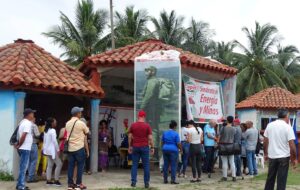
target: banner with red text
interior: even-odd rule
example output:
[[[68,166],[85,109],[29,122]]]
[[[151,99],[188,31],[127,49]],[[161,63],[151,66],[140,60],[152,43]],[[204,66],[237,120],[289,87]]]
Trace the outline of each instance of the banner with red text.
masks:
[[[187,114],[188,120],[193,120],[197,123],[203,123],[207,122],[211,119],[214,119],[221,123],[223,116],[223,101],[222,88],[220,82],[213,82],[201,81],[185,75],[181,78],[183,78],[185,90],[186,102]]]

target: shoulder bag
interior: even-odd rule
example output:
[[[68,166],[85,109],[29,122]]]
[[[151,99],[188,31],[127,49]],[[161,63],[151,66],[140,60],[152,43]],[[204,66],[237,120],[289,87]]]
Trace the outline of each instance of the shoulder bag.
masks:
[[[65,153],[69,153],[69,140],[73,131],[75,125],[78,120],[77,119],[74,123],[74,124],[71,130],[70,134],[68,138],[65,142],[64,144],[64,148],[63,152]]]

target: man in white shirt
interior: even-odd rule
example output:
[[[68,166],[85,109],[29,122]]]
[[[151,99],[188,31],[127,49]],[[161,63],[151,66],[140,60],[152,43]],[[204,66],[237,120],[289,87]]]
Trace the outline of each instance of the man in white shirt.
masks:
[[[15,146],[18,150],[18,152],[20,156],[19,175],[16,188],[18,189],[16,190],[22,190],[29,189],[29,188],[25,186],[25,179],[26,171],[28,167],[30,155],[30,153],[33,141],[32,131],[32,127],[33,123],[32,122],[34,119],[34,114],[36,111],[29,108],[26,108],[23,113],[24,117],[24,119],[20,122],[18,132],[19,141],[17,145]]]
[[[295,136],[292,128],[289,124],[289,114],[288,110],[284,109],[280,109],[278,112],[278,120],[272,122],[268,124],[266,129],[264,133],[265,138],[264,139],[264,147],[265,155],[266,159],[269,159],[269,163],[268,176],[265,186],[265,190],[274,190],[276,175],[277,177],[277,189],[282,190],[286,189],[286,185],[289,167],[290,157],[293,165],[296,166],[297,162],[296,155],[296,149],[294,141],[295,140]]]

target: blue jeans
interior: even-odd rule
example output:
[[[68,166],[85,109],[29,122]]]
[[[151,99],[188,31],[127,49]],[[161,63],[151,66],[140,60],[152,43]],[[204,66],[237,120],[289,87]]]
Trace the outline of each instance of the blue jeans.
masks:
[[[171,165],[171,181],[174,182],[175,182],[176,178],[177,161],[178,157],[178,152],[170,151],[163,151],[164,165],[163,169],[164,177],[164,181],[168,181],[169,166],[170,167]]]
[[[181,157],[182,159],[182,163],[178,163],[178,173],[181,174],[181,173],[185,175],[186,170],[188,163],[189,155],[190,143],[186,142],[187,141],[182,141],[181,143],[182,145],[183,153]]]
[[[257,172],[257,167],[255,157],[255,150],[251,151],[253,150],[246,150],[247,161],[248,165],[249,173],[251,175],[255,175],[259,172]]]
[[[83,173],[84,165],[86,158],[86,156],[85,149],[83,148],[79,150],[74,152],[69,152],[68,155],[68,185],[73,185],[74,183],[73,179],[73,175],[74,171],[75,163],[77,164],[77,171],[76,184],[79,185],[82,183],[82,177]]]
[[[30,154],[30,150],[23,150],[19,149],[18,152],[20,157],[19,166],[19,174],[17,184],[17,188],[18,190],[22,190],[25,189],[25,177],[28,166]]]
[[[209,173],[211,173],[213,169],[214,163],[214,146],[205,146],[205,152],[206,156],[205,161],[205,165],[204,170]]]
[[[148,146],[144,147],[133,147],[132,158],[131,178],[132,183],[135,184],[136,184],[137,180],[137,171],[139,163],[139,160],[142,159],[142,161],[144,172],[144,182],[145,184],[149,184],[150,178],[149,153],[150,151]]]
[[[242,176],[241,167],[241,155],[236,155],[235,154],[234,159],[236,170],[236,176]]]
[[[38,147],[36,143],[33,143],[31,148],[29,161],[28,172],[28,180],[31,181],[35,180],[35,175],[36,167],[38,156]]]

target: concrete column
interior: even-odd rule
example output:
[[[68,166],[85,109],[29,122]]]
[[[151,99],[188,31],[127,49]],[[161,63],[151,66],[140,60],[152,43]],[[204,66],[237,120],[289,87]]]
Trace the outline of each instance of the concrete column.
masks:
[[[15,124],[15,129],[19,124],[23,117],[24,105],[26,94],[25,92],[15,92],[15,119],[16,123]],[[16,180],[18,176],[19,164],[19,156],[16,150],[15,149],[13,156],[13,175]]]
[[[100,100],[98,99],[92,99],[91,102],[91,149],[90,158],[91,172],[95,173],[96,172],[98,171],[98,130],[99,114],[99,110]]]

